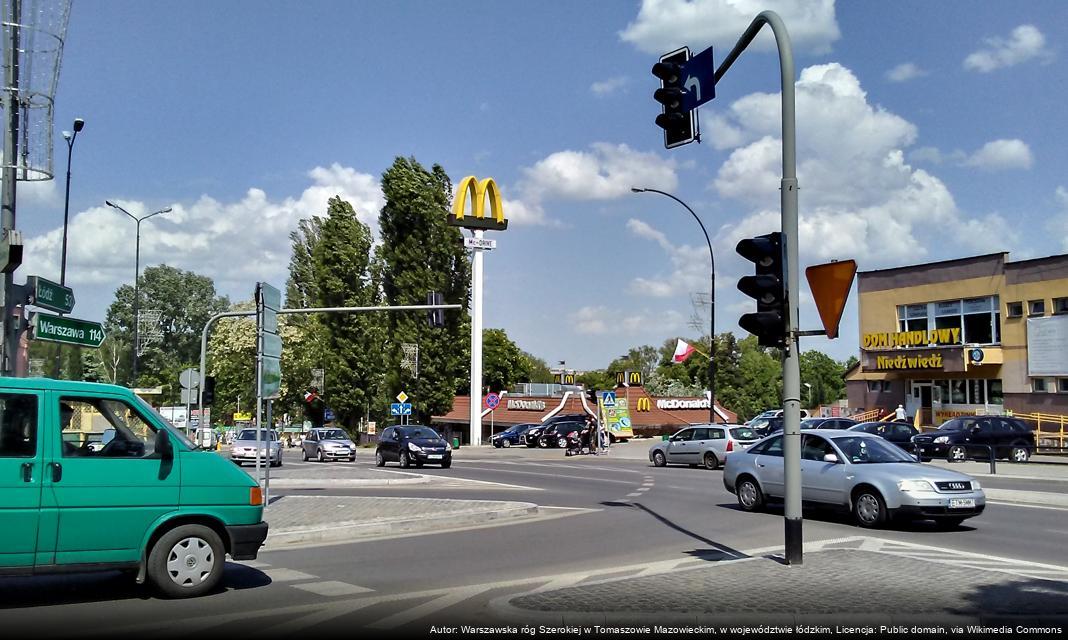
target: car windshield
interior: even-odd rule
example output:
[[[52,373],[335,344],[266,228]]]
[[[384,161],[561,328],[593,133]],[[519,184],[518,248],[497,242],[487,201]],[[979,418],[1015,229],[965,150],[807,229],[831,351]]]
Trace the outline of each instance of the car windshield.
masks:
[[[319,432],[321,439],[326,440],[347,440],[348,436],[340,429],[323,430]]]
[[[439,434],[432,429],[427,427],[420,427],[416,428],[405,428],[402,430],[402,434],[410,438],[425,439],[438,439],[440,438]]]
[[[818,428],[819,424],[821,424],[823,420],[818,418],[810,418],[801,421],[800,428],[804,429],[811,428]]]
[[[963,427],[963,423],[957,420],[955,420],[944,423],[937,429],[947,431],[960,431]]]
[[[730,429],[731,436],[738,440],[754,440],[759,439],[759,435],[752,429],[748,427],[738,427]]]
[[[256,429],[245,429],[240,432],[236,440],[242,440],[253,441],[257,439],[256,433]],[[260,430],[260,440],[268,440],[267,430]],[[277,434],[272,431],[270,438],[272,440],[277,440]]]
[[[855,464],[900,463],[917,463],[916,459],[898,447],[880,438],[856,436],[842,436],[833,438],[834,443],[838,446],[851,462]]]

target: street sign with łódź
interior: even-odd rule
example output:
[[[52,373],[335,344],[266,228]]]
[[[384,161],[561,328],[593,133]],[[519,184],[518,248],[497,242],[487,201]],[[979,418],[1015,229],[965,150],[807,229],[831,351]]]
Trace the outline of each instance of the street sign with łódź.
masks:
[[[832,339],[837,338],[840,320],[858,267],[853,259],[811,266],[806,269],[806,278],[809,283],[811,294],[816,305],[828,338]]]
[[[26,286],[32,296],[28,304],[64,314],[70,313],[74,309],[75,299],[72,289],[37,276],[28,276]]]
[[[485,398],[485,403],[486,407],[492,410],[498,408],[500,401],[500,397],[498,394],[490,392],[492,393],[487,394]]]
[[[32,329],[32,339],[97,348],[101,345],[106,336],[101,324],[73,318],[56,316],[40,313],[35,313],[31,321]]]
[[[713,60],[713,49],[711,46],[682,64],[682,84],[685,91],[682,96],[681,100],[682,108],[688,111],[695,109],[715,98],[715,68]]]

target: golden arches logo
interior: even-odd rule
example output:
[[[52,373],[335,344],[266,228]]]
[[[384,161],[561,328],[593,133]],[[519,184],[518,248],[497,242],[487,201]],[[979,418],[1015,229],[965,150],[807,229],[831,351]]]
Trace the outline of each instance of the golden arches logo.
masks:
[[[616,372],[616,380],[617,386],[626,384],[626,372]]]
[[[575,384],[575,375],[573,374],[568,374],[563,377],[564,379],[563,385],[564,384],[572,385]]]
[[[641,372],[629,372],[629,384],[640,386],[642,385],[642,377]]]
[[[486,178],[480,181],[474,176],[467,176],[459,183],[454,200],[452,212],[448,220],[450,225],[472,229],[493,230],[506,230],[508,223],[504,216],[503,206],[499,190],[493,178]],[[473,216],[466,216],[468,194],[470,194],[471,205]],[[485,209],[488,198],[491,217],[487,218]]]
[[[651,411],[651,400],[647,397],[642,397],[637,399],[636,410],[642,412],[647,412]]]

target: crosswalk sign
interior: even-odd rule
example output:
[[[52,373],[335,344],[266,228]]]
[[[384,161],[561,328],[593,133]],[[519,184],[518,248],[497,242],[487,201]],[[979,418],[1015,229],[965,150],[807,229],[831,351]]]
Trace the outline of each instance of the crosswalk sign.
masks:
[[[602,405],[607,408],[610,407],[614,407],[616,404],[616,395],[614,391],[605,391],[602,395]]]

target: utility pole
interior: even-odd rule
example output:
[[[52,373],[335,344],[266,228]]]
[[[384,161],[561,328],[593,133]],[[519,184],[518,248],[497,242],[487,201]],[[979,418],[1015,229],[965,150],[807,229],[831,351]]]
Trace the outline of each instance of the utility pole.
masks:
[[[3,314],[2,323],[2,356],[0,360],[0,372],[4,375],[14,375],[19,333],[21,329],[21,312],[16,320],[14,316],[16,303],[13,274],[21,262],[21,245],[16,249],[17,235],[15,231],[15,219],[20,109],[19,83],[21,0],[10,0],[10,14],[0,17],[9,24],[10,42],[4,43],[5,91],[3,96],[4,112],[9,117],[4,132],[2,190],[0,197],[0,232],[2,236],[2,246],[6,254],[2,256],[4,264],[2,300],[0,300],[0,310]],[[14,260],[16,250],[19,260]]]

